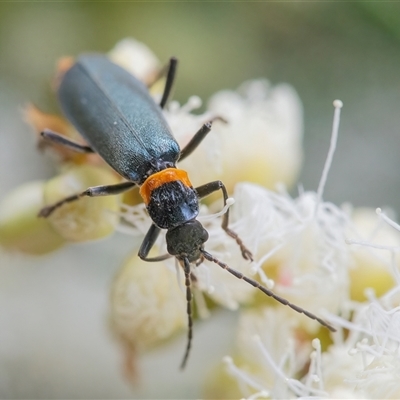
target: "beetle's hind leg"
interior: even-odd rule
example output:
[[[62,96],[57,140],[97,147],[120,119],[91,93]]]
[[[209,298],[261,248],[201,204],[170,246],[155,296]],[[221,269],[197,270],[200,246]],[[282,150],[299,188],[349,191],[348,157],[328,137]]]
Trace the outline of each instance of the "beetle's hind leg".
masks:
[[[89,146],[80,144],[76,142],[71,140],[64,136],[48,129],[41,132],[41,137],[45,140],[62,146],[74,151],[81,153],[94,153],[95,151]]]
[[[163,109],[168,101],[175,79],[177,66],[178,62],[177,58],[171,57],[169,62],[166,66],[161,69],[154,79],[147,86],[150,88],[159,80],[166,75],[166,81],[162,97],[159,105]]]
[[[132,188],[136,184],[132,182],[123,182],[118,184],[90,187],[81,193],[69,196],[51,205],[45,207],[41,209],[38,215],[40,217],[47,217],[51,215],[54,211],[63,205],[77,200],[81,198],[86,196],[93,197],[111,195],[116,195],[124,192]]]
[[[160,107],[163,109],[168,101],[175,79],[178,60],[174,57],[171,57],[168,68],[167,74],[166,81],[162,98],[160,102]]]

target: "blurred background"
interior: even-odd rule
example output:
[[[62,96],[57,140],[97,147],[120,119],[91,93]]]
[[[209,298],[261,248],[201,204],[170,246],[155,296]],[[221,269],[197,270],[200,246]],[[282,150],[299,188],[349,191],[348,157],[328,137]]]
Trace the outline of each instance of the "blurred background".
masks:
[[[51,177],[54,171],[51,162],[36,151],[34,140],[21,115],[21,108],[30,101],[45,111],[58,113],[58,107],[50,87],[56,61],[64,55],[76,55],[84,51],[108,52],[120,39],[131,36],[145,43],[165,62],[172,54],[181,60],[174,98],[184,103],[190,95],[197,94],[205,101],[216,91],[227,88],[234,89],[247,79],[265,77],[273,83],[287,82],[297,90],[304,106],[304,164],[299,181],[307,190],[316,190],[328,149],[333,115],[332,101],[337,98],[344,102],[338,146],[323,198],[338,204],[351,201],[355,206],[390,207],[400,211],[399,182],[400,87],[399,78],[400,52],[400,5],[396,3],[363,2],[343,3],[322,2],[304,3],[235,3],[83,2],[0,3],[0,200],[11,189],[27,181]],[[199,376],[207,371],[207,363],[190,365],[187,372],[181,373],[177,370],[183,348],[183,339],[179,338],[170,348],[153,352],[140,365],[143,371],[142,384],[133,390],[122,380],[119,351],[108,332],[106,320],[109,284],[119,265],[133,247],[132,238],[117,234],[103,242],[69,246],[49,256],[37,258],[0,253],[0,398],[124,398],[128,397],[169,398],[201,396]],[[196,341],[209,343],[206,353],[195,344],[192,359],[217,359],[224,355],[223,341],[235,316],[228,313],[221,316],[228,321],[217,330],[209,328],[209,323],[199,323],[196,332]]]

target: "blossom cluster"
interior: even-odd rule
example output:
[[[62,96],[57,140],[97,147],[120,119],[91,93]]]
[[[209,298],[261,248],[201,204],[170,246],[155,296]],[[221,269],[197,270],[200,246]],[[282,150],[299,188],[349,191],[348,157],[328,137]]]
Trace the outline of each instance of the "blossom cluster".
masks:
[[[179,144],[183,148],[203,123],[216,117],[212,131],[191,156],[178,165],[189,173],[194,186],[219,179],[223,181],[234,198],[223,208],[222,200],[214,197],[202,204],[199,219],[210,234],[205,249],[219,260],[263,285],[294,304],[322,318],[337,329],[331,333],[315,320],[273,301],[255,288],[207,260],[191,268],[196,318],[206,318],[215,308],[224,307],[239,312],[235,346],[204,383],[206,396],[212,398],[391,398],[400,397],[399,315],[400,283],[398,251],[400,247],[400,228],[385,212],[351,207],[348,203],[340,207],[323,199],[323,191],[336,143],[341,103],[336,101],[331,146],[318,190],[314,192],[299,188],[297,196],[292,197],[286,189],[295,183],[302,161],[302,108],[298,96],[288,84],[273,86],[265,79],[245,82],[236,91],[228,90],[214,94],[200,114],[201,100],[194,95],[183,106],[173,100],[163,112]],[[0,243],[4,249],[32,254],[43,254],[57,249],[68,242],[79,242],[102,238],[117,230],[142,237],[151,225],[145,207],[133,192],[123,196],[81,199],[62,207],[46,220],[35,218],[41,207],[94,185],[117,183],[121,179],[96,155],[78,155],[63,148],[53,148],[40,141],[40,147],[57,159],[60,173],[52,179],[27,184],[7,196],[0,205]],[[183,275],[173,257],[159,264],[146,263],[138,258],[136,248],[117,274],[111,288],[109,320],[111,328],[124,350],[127,361],[126,375],[134,378],[137,357],[155,346],[161,346],[187,329],[186,302],[183,292]],[[132,39],[125,39],[109,53],[109,57],[146,83],[152,82],[162,65],[146,46]],[[26,111],[26,117],[37,133],[48,127],[76,140],[79,136],[73,127],[60,117],[46,114],[31,105]],[[243,240],[254,256],[252,263],[242,257],[239,246],[221,228],[221,215],[230,207],[230,226]],[[153,251],[155,255],[166,253],[165,237],[160,236]],[[156,84],[151,89],[156,102],[160,97],[162,85]],[[59,74],[70,65],[71,60],[65,59],[59,64]]]

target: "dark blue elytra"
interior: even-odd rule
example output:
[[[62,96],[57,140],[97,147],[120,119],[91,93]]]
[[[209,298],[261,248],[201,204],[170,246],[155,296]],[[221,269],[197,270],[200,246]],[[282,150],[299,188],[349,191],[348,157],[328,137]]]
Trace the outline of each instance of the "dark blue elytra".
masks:
[[[148,90],[145,85],[124,69],[113,63],[106,57],[96,54],[84,54],[77,59],[75,64],[65,73],[58,91],[59,99],[63,113],[96,152],[114,169],[122,176],[133,183],[142,184],[147,177],[155,172],[175,165],[179,157],[180,148],[173,136],[160,108],[150,96]]]

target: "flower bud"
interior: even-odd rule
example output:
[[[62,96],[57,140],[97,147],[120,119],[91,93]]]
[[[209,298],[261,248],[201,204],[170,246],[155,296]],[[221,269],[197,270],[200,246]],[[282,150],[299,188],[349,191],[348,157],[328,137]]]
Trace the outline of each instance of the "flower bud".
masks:
[[[140,80],[145,81],[151,80],[158,72],[160,68],[160,64],[159,61],[152,51],[144,44],[132,38],[125,38],[117,43],[114,47],[108,54],[108,55],[113,62],[119,65],[127,70]]]
[[[351,251],[353,262],[352,268],[349,269],[350,283],[350,299],[358,301],[366,301],[365,289],[370,288],[374,289],[375,295],[379,297],[395,286],[395,280],[391,268],[391,256],[390,252],[379,249],[375,249],[369,246],[361,246],[351,245]],[[356,229],[362,238],[366,238],[368,242],[388,246],[399,246],[400,240],[399,232],[384,224],[378,219],[374,209],[370,208],[359,208],[354,211],[352,215],[352,219]]]
[[[79,242],[101,238],[113,233],[119,221],[119,206],[120,196],[110,195],[111,196],[87,197],[83,197],[78,200],[67,203],[56,209],[48,218],[53,228],[64,238],[70,241],[74,241]],[[46,205],[50,205],[72,195],[81,193],[90,186],[118,184],[120,180],[112,171],[107,168],[88,165],[81,165],[72,167],[61,174],[48,181],[44,189],[44,197]]]
[[[22,185],[11,192],[4,198],[0,204],[0,245],[9,250],[15,250],[30,254],[38,255],[50,252],[62,246],[65,241],[52,227],[47,219],[37,218],[38,211],[44,206],[43,199],[43,189],[45,185],[45,181],[35,181]]]
[[[124,344],[140,352],[155,347],[186,327],[187,321],[185,296],[177,281],[176,273],[161,263],[149,263],[142,260],[135,253],[124,265],[114,280],[111,292],[111,304],[110,319],[112,329]]]

